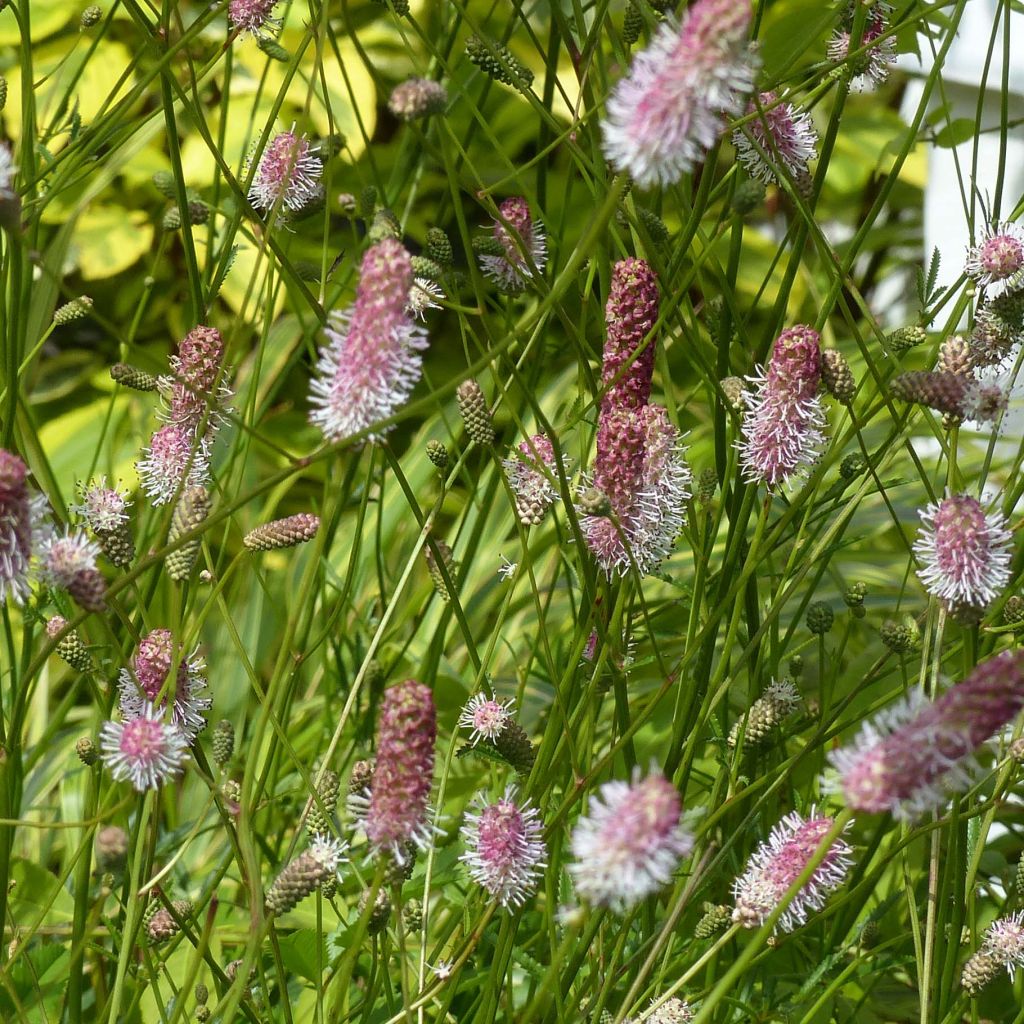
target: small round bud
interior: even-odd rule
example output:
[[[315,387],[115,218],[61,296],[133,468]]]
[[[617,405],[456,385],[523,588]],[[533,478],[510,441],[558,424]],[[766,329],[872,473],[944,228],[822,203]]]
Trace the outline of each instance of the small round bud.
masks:
[[[209,997],[208,987],[200,981],[195,987],[194,994],[196,1003],[200,1005],[205,1005]]]
[[[612,509],[609,498],[602,491],[595,487],[588,487],[577,495],[579,511],[585,515],[595,517],[607,517],[611,515]]]
[[[80,24],[83,29],[93,27],[102,19],[103,13],[102,8],[98,5],[90,5],[83,10],[80,17]]]
[[[723,378],[720,384],[724,396],[729,409],[735,413],[741,413],[745,407],[745,388],[742,379],[734,376]]]
[[[110,367],[110,376],[116,382],[132,389],[144,392],[149,392],[157,390],[158,384],[156,377],[138,368],[125,363],[117,363]]]
[[[258,38],[257,43],[258,47],[271,59],[279,62],[286,63],[290,61],[291,57],[290,52],[286,49],[275,39],[268,35],[264,35]]]
[[[233,723],[223,718],[217,725],[213,733],[212,742],[212,753],[215,763],[222,768],[228,764],[233,756],[235,743],[235,732]]]
[[[180,210],[177,206],[170,206],[164,213],[161,221],[161,225],[164,230],[170,232],[176,231],[180,229],[182,222]]]
[[[181,926],[178,921],[187,921],[191,916],[193,907],[189,900],[176,900],[172,903],[174,914],[166,907],[159,908],[149,920],[146,927],[148,940],[152,944],[158,944],[169,940],[179,933]]]
[[[449,463],[449,454],[447,449],[443,442],[435,439],[430,439],[426,445],[426,454],[431,463],[441,470],[446,469]]]
[[[85,736],[80,738],[76,743],[76,753],[82,763],[88,767],[96,764],[99,759],[99,751],[92,737]]]
[[[470,379],[459,385],[456,393],[458,406],[467,434],[471,441],[483,446],[493,445],[495,435],[491,417],[484,394],[477,381]]]
[[[895,654],[903,654],[913,650],[916,644],[917,632],[912,620],[906,618],[901,622],[891,620],[885,621],[880,630],[880,637],[884,645]]]
[[[843,594],[843,600],[850,609],[854,616],[858,618],[863,618],[865,614],[865,610],[863,607],[864,600],[867,592],[867,587],[865,583],[859,581],[850,585]]]
[[[1018,625],[1024,622],[1024,597],[1014,595],[1006,600],[1003,611],[1003,620],[1006,625]]]
[[[193,200],[188,203],[189,222],[193,225],[199,225],[206,224],[209,219],[209,208],[205,202],[198,200]]]
[[[789,671],[791,676],[798,677],[802,675],[804,666],[803,656],[796,654],[789,659]]]
[[[423,919],[423,908],[422,903],[418,899],[412,898],[405,902],[402,908],[402,913],[403,921],[407,929],[414,932],[421,930]]]
[[[840,474],[841,478],[847,481],[851,481],[864,473],[867,468],[867,463],[863,456],[859,453],[851,453],[844,457],[840,465]]]
[[[205,1022],[209,1020],[211,1013],[209,1007],[204,1004],[200,1004],[195,1007],[194,1014],[195,1019],[201,1024],[205,1024]]]
[[[173,175],[167,171],[158,171],[152,175],[152,181],[154,186],[161,195],[168,199],[175,199],[177,193],[175,180]]]
[[[387,925],[392,909],[391,901],[386,890],[382,886],[377,892],[367,926],[367,932],[371,935],[376,935],[381,933]],[[358,907],[359,915],[363,914],[367,906],[370,893],[370,889],[364,889],[360,895]]]
[[[764,184],[756,179],[750,178],[738,184],[733,194],[732,203],[733,210],[741,217],[749,216],[761,207],[764,202],[766,194],[766,189]]]
[[[350,794],[360,794],[369,787],[372,781],[374,772],[374,762],[370,760],[360,760],[353,763],[348,786]]]
[[[441,266],[450,266],[453,261],[453,251],[451,243],[447,235],[441,228],[432,227],[427,230],[424,252],[425,256]]]
[[[93,306],[93,300],[88,296],[83,295],[68,302],[57,309],[54,314],[53,322],[58,325],[64,325],[86,317],[90,312]]]
[[[850,405],[856,393],[856,382],[846,358],[838,350],[830,349],[822,352],[821,375],[824,386],[831,396],[843,405]]]
[[[129,839],[125,830],[117,826],[106,826],[97,833],[95,844],[95,851],[97,864],[102,871],[116,870],[123,866],[129,845]]]
[[[808,608],[806,620],[808,628],[811,632],[817,635],[822,635],[831,630],[834,620],[834,614],[830,606],[824,602],[813,602]]]
[[[928,338],[925,330],[919,326],[910,326],[897,329],[887,335],[885,340],[888,347],[898,356],[923,343]]]

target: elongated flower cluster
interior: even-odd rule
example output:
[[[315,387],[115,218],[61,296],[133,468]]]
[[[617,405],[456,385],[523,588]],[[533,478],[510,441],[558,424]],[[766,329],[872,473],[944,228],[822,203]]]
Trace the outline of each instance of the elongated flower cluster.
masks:
[[[345,859],[346,845],[340,840],[318,835],[314,837],[309,848],[288,864],[275,880],[266,893],[265,904],[267,911],[282,914],[290,910],[319,886],[335,876],[339,866]]]
[[[755,747],[767,742],[781,722],[794,712],[800,703],[799,693],[791,680],[784,679],[772,682],[751,706],[748,713],[735,722],[728,736],[728,745],[733,748],[742,742],[742,747]]]
[[[733,131],[732,140],[740,161],[752,177],[767,184],[779,182],[779,169],[796,182],[804,181],[809,173],[809,162],[816,157],[817,134],[809,114],[792,102],[780,100],[774,92],[760,93],[759,102],[763,112],[747,124]],[[757,108],[752,101],[747,108],[747,114],[757,114]]]
[[[571,847],[574,860],[569,869],[579,896],[591,904],[609,907],[618,912],[624,911],[664,886],[692,847],[692,837],[681,823],[682,805],[679,793],[661,773],[655,772],[642,779],[637,771],[631,782],[613,781],[604,784],[591,802],[589,813],[579,819],[572,834]]]
[[[849,807],[871,813],[888,811],[908,821],[928,810],[941,808],[950,793],[962,791],[970,782],[974,753],[982,744],[1015,718],[1024,706],[1024,651],[1006,651],[978,666],[971,675],[931,703],[916,694],[867,723],[853,743],[829,755],[839,774],[839,787]]]
[[[515,787],[510,786],[501,800],[488,804],[483,796],[478,798],[479,812],[467,814],[461,832],[466,848],[460,859],[469,866],[470,876],[504,907],[522,905],[535,889],[545,863],[546,851],[542,838],[543,827],[536,810],[526,802],[519,804]]]
[[[985,932],[979,949],[965,964],[961,978],[962,985],[972,995],[976,995],[1004,968],[1012,981],[1018,968],[1024,966],[1024,910],[994,921]]]
[[[390,850],[397,861],[405,863],[405,844],[413,842],[424,848],[431,837],[427,823],[428,800],[432,783],[436,733],[436,713],[430,688],[412,679],[386,690],[382,701],[378,723],[377,757],[363,819],[363,827],[372,846],[378,850]]]
[[[979,501],[968,495],[952,495],[920,512],[923,527],[914,545],[914,551],[922,566],[919,575],[929,592],[948,602],[984,608],[996,598],[1011,578],[1012,537],[1000,512],[986,513]]]
[[[635,568],[642,576],[650,572],[668,555],[683,524],[691,477],[680,433],[661,406],[649,404],[655,345],[647,338],[657,318],[658,300],[655,274],[644,260],[628,259],[615,264],[606,314],[608,331],[601,379],[606,389],[601,406],[593,481],[595,489],[608,500],[611,516],[581,504],[580,527],[592,553],[607,575],[624,574]]]
[[[243,539],[243,543],[248,549],[256,551],[292,547],[312,539],[316,534],[320,525],[320,517],[309,513],[299,513],[294,515],[266,523],[251,530]]]
[[[97,539],[103,552],[115,566],[128,566],[132,560],[135,552],[134,542],[128,522],[127,508],[132,504],[127,499],[127,493],[115,488],[107,488],[105,476],[82,488],[82,501],[73,510],[81,515]]]
[[[860,45],[848,64],[848,72],[851,76],[850,85],[852,90],[861,92],[873,90],[886,81],[896,60],[896,46],[894,37],[885,35],[889,29],[888,20],[892,10],[891,5],[881,0],[876,0],[869,14],[862,36]],[[848,26],[835,31],[827,47],[827,58],[833,62],[846,61],[850,54],[852,38]]]
[[[268,144],[261,157],[250,186],[249,200],[254,208],[265,213],[276,211],[280,214],[295,213],[318,197],[323,165],[305,136],[289,130],[277,134]]]
[[[162,720],[161,714],[150,705],[145,705],[137,716],[122,722],[107,721],[100,732],[101,757],[116,781],[129,780],[137,791],[158,787],[180,773],[187,755],[188,744],[179,727]]]
[[[228,16],[232,26],[254,36],[260,37],[264,35],[266,30],[275,28],[280,25],[272,16],[274,10],[280,0],[231,0],[228,9]]]
[[[1007,408],[1008,393],[998,380],[939,369],[935,371],[910,371],[897,375],[890,384],[890,391],[896,398],[925,406],[953,417],[975,421],[980,424],[993,421]]]
[[[15,603],[20,603],[29,593],[28,577],[32,558],[48,534],[43,518],[46,504],[42,496],[31,494],[27,483],[28,467],[18,456],[4,449],[0,449],[0,603],[10,596]]]
[[[602,130],[604,153],[616,170],[627,173],[642,187],[673,184],[694,167],[723,131],[723,119],[740,113],[744,97],[753,87],[755,65],[747,42],[751,15],[749,3],[732,0],[697,0],[688,7],[680,26],[670,19],[659,28],[649,46],[635,56],[628,75],[617,84],[608,99]]]
[[[835,824],[832,818],[818,814],[813,807],[807,819],[795,811],[783,818],[772,830],[767,841],[761,844],[750,858],[746,870],[734,883],[735,908],[732,919],[751,929],[762,925],[781,903],[784,896],[807,867],[816,851]],[[779,917],[778,926],[786,933],[806,923],[808,914],[822,909],[829,894],[843,883],[850,866],[850,847],[840,838],[836,838],[821,861]]]
[[[1012,223],[990,225],[976,245],[969,247],[965,265],[965,272],[972,280],[986,288],[990,294],[997,295],[1016,289],[1024,282],[1024,229]]]
[[[183,486],[204,486],[209,480],[209,466],[211,450],[222,419],[221,410],[229,392],[221,381],[224,346],[222,337],[216,329],[200,325],[193,329],[179,345],[178,353],[170,359],[172,373],[159,379],[159,387],[168,407],[162,417],[166,423],[153,434],[148,448],[136,466],[144,490],[155,505],[167,504]]]
[[[556,470],[556,456],[551,442],[545,434],[539,433],[520,443],[513,454],[502,462],[514,495],[516,511],[521,522],[525,525],[538,525],[549,508],[558,497]]]
[[[106,582],[96,566],[99,549],[97,545],[88,539],[82,531],[69,529],[64,535],[49,535],[42,543],[40,549],[40,577],[43,583],[51,587],[66,590],[79,605],[88,612],[99,612],[105,608]]]
[[[172,708],[171,721],[181,732],[186,742],[190,747],[207,723],[204,713],[212,707],[212,699],[200,695],[206,687],[205,664],[196,654],[186,655],[180,644],[175,644],[171,631],[166,629],[154,629],[141,638],[130,668],[122,669],[119,676],[119,705],[123,717],[127,720],[141,717],[151,705],[162,710],[170,703]],[[174,683],[168,681],[175,659],[177,663]]]
[[[542,224],[533,219],[527,200],[522,197],[511,197],[500,203],[499,210],[502,219],[495,219],[493,226],[493,236],[497,252],[482,252],[479,258],[484,273],[493,280],[505,291],[513,294],[523,290],[536,270],[538,275],[543,272],[547,259],[546,237]]]
[[[786,330],[776,339],[766,372],[752,379],[754,390],[746,392],[741,441],[738,446],[745,479],[752,483],[763,482],[772,488],[782,485],[802,468],[817,460],[824,438],[825,418],[819,396],[822,360],[819,334],[811,328],[801,325]]]
[[[380,440],[388,429],[378,424],[394,414],[407,400],[421,375],[422,362],[420,351],[428,345],[424,331],[412,321],[405,310],[413,280],[410,256],[397,240],[387,238],[370,248],[364,256],[354,305],[342,314],[333,313],[325,330],[327,341],[321,350],[317,376],[310,386],[311,422],[320,427],[328,441],[335,441],[365,431],[370,440]]]

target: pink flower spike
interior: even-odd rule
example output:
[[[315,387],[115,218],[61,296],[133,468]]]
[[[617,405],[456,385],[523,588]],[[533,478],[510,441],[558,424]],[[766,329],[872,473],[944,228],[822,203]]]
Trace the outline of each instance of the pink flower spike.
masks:
[[[1024,230],[1018,224],[1006,223],[989,226],[980,242],[968,249],[964,272],[974,281],[985,288],[988,296],[995,296],[1014,290],[1024,282]]]
[[[323,166],[304,135],[296,135],[292,129],[278,134],[269,142],[261,157],[250,187],[249,200],[255,209],[265,212],[277,209],[279,213],[289,213],[299,210],[318,195]]]
[[[311,422],[320,427],[328,441],[336,441],[364,432],[369,440],[381,440],[388,429],[379,427],[380,422],[392,416],[408,399],[422,372],[421,350],[428,346],[424,330],[412,321],[406,309],[413,283],[411,257],[397,240],[386,238],[369,249],[364,256],[354,304],[344,313],[331,315],[317,370],[310,389]]]
[[[755,63],[748,44],[751,9],[745,0],[697,0],[688,7],[679,26],[669,18],[659,29],[648,47],[636,55],[627,76],[616,85],[608,99],[603,127],[603,152],[616,170],[628,174],[642,187],[673,185],[697,164],[721,133],[724,119],[740,113],[743,96],[753,88]]]
[[[82,500],[73,510],[84,518],[90,529],[95,533],[111,532],[128,520],[127,508],[132,504],[127,499],[127,493],[115,488],[107,488],[105,476],[81,488]]]
[[[535,434],[528,440],[521,442],[510,457],[502,461],[513,495],[518,516],[523,525],[539,525],[543,520],[545,513],[559,496],[557,486],[556,456],[550,440],[543,434]],[[563,470],[567,460],[563,459]]]
[[[763,482],[773,488],[785,483],[796,473],[816,460],[824,441],[825,417],[818,394],[821,380],[821,360],[820,335],[810,327],[796,326],[781,333],[775,343],[765,374],[750,379],[756,387],[745,394],[745,410],[742,425],[742,440],[738,445],[745,479],[752,483]]]
[[[215,395],[224,355],[223,338],[216,329],[199,325],[194,328],[180,343],[177,354],[169,359],[173,376],[160,378],[160,388],[169,398],[168,422],[197,430],[207,419],[207,434],[212,441],[213,429],[219,423],[218,408],[231,393],[222,383]]]
[[[489,805],[483,797],[478,797],[479,813],[468,813],[461,833],[467,849],[459,858],[468,865],[473,879],[504,907],[520,907],[533,892],[545,866],[546,849],[542,839],[543,826],[536,810],[527,803],[516,803],[516,788],[510,785],[502,799]]]
[[[578,820],[571,838],[571,847],[574,861],[569,868],[578,895],[592,905],[609,907],[622,913],[666,885],[681,861],[692,849],[692,836],[681,824],[682,804],[678,790],[658,771],[642,779],[636,770],[632,782],[612,781],[604,784],[591,802],[589,812]]]
[[[504,251],[502,255],[481,254],[480,260],[483,271],[505,291],[513,294],[521,291],[525,288],[535,269],[538,276],[542,273],[547,261],[546,237],[542,225],[533,220],[528,203],[524,197],[511,197],[500,204],[499,211],[503,220],[494,220],[493,235]]]
[[[642,259],[628,258],[616,263],[613,267],[608,299],[605,307],[606,339],[603,351],[601,383],[603,388],[602,411],[629,408],[637,409],[648,404],[651,392],[657,340],[649,337],[659,316],[659,294],[657,278],[649,264]]]
[[[130,780],[136,790],[140,791],[157,787],[181,773],[187,754],[187,743],[178,728],[165,722],[151,706],[146,706],[139,717],[123,722],[107,721],[100,732],[101,757],[116,781]]]
[[[362,826],[375,850],[389,850],[400,863],[404,858],[403,846],[411,841],[424,848],[430,841],[430,831],[426,820],[434,766],[436,730],[436,713],[430,688],[412,679],[386,690],[383,698],[378,721],[377,758]]]
[[[1024,967],[1024,911],[1018,911],[1013,914],[996,920],[986,931],[982,944],[982,950],[1000,960],[1013,982],[1017,968]]]
[[[893,36],[882,37],[889,29],[888,19],[892,11],[891,5],[883,0],[876,0],[869,15],[858,50],[863,50],[851,63],[852,76],[849,87],[856,92],[872,91],[887,80],[896,60],[896,43]],[[851,38],[849,30],[841,29],[836,31],[827,47],[827,56],[830,61],[838,63],[846,60],[850,53]]]
[[[910,821],[925,811],[941,809],[951,793],[962,791],[970,784],[976,749],[1015,718],[1024,706],[1024,650],[1006,651],[976,667],[970,676],[930,703],[917,691],[895,707],[886,710],[864,726],[853,743],[830,754],[830,760],[839,773],[838,787],[850,807],[867,813],[891,812],[899,818]]]
[[[792,180],[799,181],[808,173],[809,162],[815,158],[818,136],[809,114],[791,102],[779,100],[775,92],[764,92],[758,97],[764,112],[742,127],[734,130],[732,140],[740,161],[752,177],[767,184],[779,182],[776,166],[781,167]],[[747,108],[747,114],[756,114],[757,108],[752,101]],[[751,143],[752,138],[763,151],[765,156]]]
[[[492,742],[501,734],[512,717],[514,702],[511,698],[501,701],[489,698],[484,693],[477,693],[471,697],[462,710],[458,722],[459,727],[470,730],[473,743],[482,739]]]
[[[168,423],[153,433],[149,446],[136,466],[142,488],[154,505],[166,504],[176,495],[184,482],[185,486],[204,486],[209,480],[209,464],[211,443],[208,437],[196,438],[193,431],[187,427],[172,423]]]
[[[279,0],[231,0],[228,9],[229,20],[233,26],[256,37],[261,37],[265,35],[268,28],[274,30],[280,27],[280,23],[271,16]]]
[[[833,818],[817,815],[813,806],[807,819],[792,811],[772,830],[767,841],[761,844],[749,860],[746,870],[734,883],[735,908],[732,919],[748,928],[758,927],[766,921],[807,866],[821,843],[836,823]],[[786,933],[806,923],[809,912],[819,912],[824,906],[828,895],[842,884],[851,865],[849,858],[851,850],[844,840],[836,838],[824,858],[779,917],[778,926]]]
[[[46,503],[42,496],[31,494],[27,482],[28,468],[22,459],[5,449],[0,449],[0,603],[10,594],[13,601],[20,604],[29,593],[29,572],[32,558],[50,535],[44,518]]]
[[[923,526],[913,550],[923,566],[918,574],[929,592],[949,602],[960,602],[982,609],[996,598],[1011,578],[1012,537],[1000,512],[986,514],[979,501],[967,495],[953,495],[919,512]]]

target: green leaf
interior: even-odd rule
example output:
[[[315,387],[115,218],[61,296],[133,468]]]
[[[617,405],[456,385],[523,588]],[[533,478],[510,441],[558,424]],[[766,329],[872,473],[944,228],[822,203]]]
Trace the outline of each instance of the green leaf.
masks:
[[[78,221],[72,244],[72,252],[76,257],[82,277],[87,280],[96,280],[110,277],[130,267],[152,247],[154,228],[143,211],[130,211],[118,206],[95,206],[86,210]]]
[[[289,972],[300,976],[314,983],[320,981],[321,971],[329,964],[324,936],[311,929],[300,929],[279,939],[282,959]],[[318,967],[318,954],[320,963]]]
[[[936,145],[942,148],[953,148],[975,137],[979,127],[973,118],[957,118],[945,126],[936,133],[934,140]]]

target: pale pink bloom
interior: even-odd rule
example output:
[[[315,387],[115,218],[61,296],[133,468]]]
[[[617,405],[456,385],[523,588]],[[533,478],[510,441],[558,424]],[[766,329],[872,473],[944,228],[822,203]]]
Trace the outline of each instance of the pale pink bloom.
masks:
[[[483,739],[493,742],[501,734],[512,717],[514,702],[511,698],[501,701],[490,698],[481,692],[471,697],[461,711],[458,721],[459,727],[471,730],[471,738],[474,742]]]
[[[178,728],[162,720],[158,712],[148,705],[141,715],[125,722],[108,721],[103,726],[100,735],[101,756],[116,781],[130,780],[137,791],[156,787],[181,773],[187,755],[187,743]]]
[[[49,586],[67,590],[73,588],[77,579],[84,573],[96,571],[96,561],[100,553],[98,545],[87,538],[82,531],[69,529],[64,535],[52,535],[43,542],[40,551],[40,577]]]
[[[231,392],[221,381],[224,346],[223,338],[216,329],[200,325],[194,328],[179,344],[177,353],[169,359],[173,375],[159,378],[159,387],[168,400],[166,421],[197,430],[206,422],[206,436],[212,441],[215,430],[222,420],[221,409]]]
[[[446,297],[442,288],[434,281],[425,277],[415,277],[413,281],[405,307],[405,312],[418,320],[425,320],[426,310],[442,308],[438,301]]]
[[[538,275],[542,273],[547,261],[546,237],[542,225],[533,219],[526,198],[512,197],[503,201],[499,207],[502,220],[494,220],[493,235],[504,251],[501,255],[483,254],[479,257],[483,271],[505,291],[515,293],[523,290],[535,271]]]
[[[277,29],[280,23],[271,16],[279,0],[231,0],[228,9],[229,20],[233,26],[255,36],[262,36],[266,28]]]
[[[693,1009],[687,1001],[675,997],[671,997],[655,1009],[651,1010],[645,1020],[646,1024],[689,1024],[694,1018],[695,1014]]]
[[[783,169],[790,179],[799,180],[807,174],[809,162],[815,158],[818,136],[808,112],[789,101],[779,101],[775,92],[764,92],[759,98],[763,113],[759,114],[753,102],[748,105],[746,114],[756,114],[754,119],[735,129],[731,137],[739,159],[751,176],[765,183],[779,182],[777,168]]]
[[[204,661],[194,653],[186,655],[180,644],[175,646],[170,630],[154,629],[142,637],[130,668],[122,669],[119,676],[120,711],[126,720],[141,716],[150,705],[162,710],[170,702],[172,706],[172,723],[179,728],[188,745],[192,745],[207,723],[204,713],[212,707],[212,699],[200,695],[207,685]],[[175,682],[166,685],[175,656],[178,661]],[[164,696],[156,703],[162,692]]]
[[[424,331],[411,320],[405,309],[413,282],[411,258],[398,241],[386,238],[369,249],[364,256],[354,304],[344,314],[332,314],[325,332],[328,341],[321,350],[317,376],[311,384],[311,422],[320,427],[328,441],[336,441],[362,432],[371,440],[380,440],[389,427],[379,427],[380,422],[392,416],[408,399],[422,372],[421,350],[428,344]]]
[[[0,448],[0,603],[10,594],[13,601],[20,604],[29,593],[29,571],[33,557],[51,534],[45,520],[46,502],[42,495],[32,495],[27,484],[28,468],[19,456]]]
[[[732,919],[749,928],[758,927],[766,921],[807,866],[823,840],[835,825],[834,819],[816,814],[813,806],[807,819],[796,812],[789,813],[772,830],[767,841],[761,844],[751,857],[745,871],[734,883],[735,908]],[[786,933],[806,923],[809,913],[822,910],[829,894],[843,883],[851,865],[849,858],[851,850],[843,839],[835,838],[824,858],[778,918],[778,926]]]
[[[520,443],[509,457],[502,462],[514,497],[518,518],[526,525],[539,525],[548,509],[558,497],[557,482],[556,457],[552,444],[545,434],[535,434],[531,438]]]
[[[606,338],[602,354],[601,384],[603,391],[601,409],[608,412],[628,408],[638,409],[648,404],[651,393],[657,341],[651,335],[659,318],[659,294],[657,276],[645,260],[629,257],[613,265],[608,299],[605,308]]]
[[[1000,961],[1013,982],[1017,968],[1024,967],[1024,911],[1018,911],[1010,915],[996,920],[986,931],[981,947],[984,952]]]
[[[891,5],[880,0],[876,0],[868,17],[858,49],[864,51],[852,59],[851,66],[854,72],[850,84],[851,89],[859,92],[870,91],[887,81],[892,68],[896,62],[896,41],[892,35],[881,38],[889,29],[888,20],[892,10]],[[840,29],[835,32],[827,47],[827,58],[836,63],[846,60],[850,53],[851,35],[847,29]]]
[[[127,493],[115,488],[107,488],[105,476],[81,488],[82,500],[79,505],[74,506],[72,510],[81,515],[93,532],[109,533],[128,520],[127,508],[132,504],[127,498]]]
[[[183,477],[185,486],[205,486],[210,478],[210,440],[205,436],[197,439],[193,430],[173,423],[168,423],[157,430],[152,436],[149,446],[136,464],[142,488],[154,505],[166,504],[182,489]]]
[[[602,125],[604,153],[616,170],[627,173],[641,186],[672,185],[695,166],[722,133],[725,119],[740,113],[744,96],[753,88],[755,65],[748,43],[751,8],[744,0],[697,0],[687,8],[680,26],[668,18],[659,28],[649,46],[635,56],[628,75],[616,85],[606,103],[606,117]]]
[[[766,372],[750,379],[755,388],[745,393],[741,441],[738,445],[744,477],[749,483],[763,482],[773,488],[785,483],[797,472],[817,459],[824,441],[825,417],[818,394],[821,380],[821,359],[820,336],[812,328],[800,325],[782,332],[775,342]]]
[[[468,865],[472,878],[504,907],[518,907],[532,894],[545,866],[546,849],[542,839],[543,827],[535,808],[530,807],[528,802],[516,803],[516,788],[510,786],[502,799],[488,805],[483,797],[478,797],[479,813],[467,813],[461,834],[467,848],[459,859]]]
[[[890,811],[898,817],[909,821],[927,810],[941,809],[950,794],[964,790],[971,781],[975,752],[983,743],[1016,718],[1024,705],[1024,650],[1006,651],[978,666],[967,679],[955,685],[931,703],[916,692],[864,725],[855,742],[829,755],[839,774],[838,787],[851,808],[871,813]]]
[[[318,196],[323,164],[313,151],[307,138],[290,130],[278,134],[269,142],[261,157],[249,191],[249,200],[254,208],[266,212],[276,209],[281,213],[290,213],[301,209]]]
[[[1015,289],[1024,283],[1024,230],[1018,224],[1006,223],[989,226],[979,243],[968,249],[965,267],[965,272],[972,280],[986,288],[988,295],[998,295]]]
[[[983,608],[996,598],[1011,579],[1012,537],[1000,512],[986,513],[980,502],[968,495],[952,495],[919,512],[923,525],[913,549],[922,565],[919,575],[929,592],[949,602],[957,602]]]
[[[581,898],[596,906],[607,906],[618,912],[625,911],[667,884],[682,860],[692,848],[692,836],[681,823],[682,803],[678,790],[658,771],[642,779],[637,770],[631,782],[613,781],[604,784],[590,802],[589,812],[578,820],[571,836],[571,848],[574,860],[568,867],[577,892]]]

